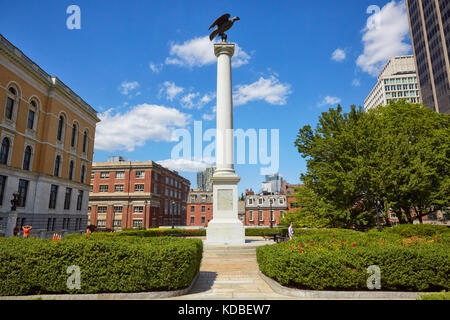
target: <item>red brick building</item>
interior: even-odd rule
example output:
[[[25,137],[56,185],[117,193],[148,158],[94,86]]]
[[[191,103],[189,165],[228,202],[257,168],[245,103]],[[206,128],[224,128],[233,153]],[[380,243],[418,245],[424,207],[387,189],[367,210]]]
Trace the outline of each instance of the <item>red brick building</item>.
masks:
[[[213,219],[213,197],[212,192],[199,191],[195,190],[191,190],[188,196],[187,208],[186,221],[186,226],[207,226],[208,222]]]
[[[175,171],[170,170],[152,161],[140,162],[123,161],[122,157],[112,157],[106,162],[94,162],[92,166],[91,181],[91,187],[88,211],[90,224],[95,225],[99,229],[119,230],[129,228],[153,228],[161,226],[180,225],[185,225],[186,215],[187,196],[190,188],[190,182]]]
[[[287,197],[288,208],[288,212],[293,212],[297,211],[298,207],[298,204],[296,203],[295,194],[295,188],[297,188],[302,185],[298,184],[287,184],[285,183],[284,187],[285,193]]]
[[[287,201],[287,197],[284,193],[270,194],[256,194],[256,196],[252,190],[246,190],[245,199],[245,214],[243,222],[245,226],[271,226],[271,222],[274,227],[279,224],[280,220],[284,215],[288,209]]]

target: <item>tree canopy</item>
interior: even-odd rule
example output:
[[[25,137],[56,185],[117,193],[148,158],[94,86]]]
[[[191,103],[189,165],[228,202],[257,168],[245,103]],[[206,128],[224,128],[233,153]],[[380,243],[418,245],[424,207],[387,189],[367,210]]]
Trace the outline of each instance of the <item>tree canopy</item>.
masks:
[[[307,162],[307,172],[301,175],[305,190],[299,190],[297,196],[300,207],[302,198],[305,203],[305,198],[308,194],[310,199],[317,199],[316,206],[320,203],[333,213],[324,216],[318,212],[319,217],[327,217],[328,224],[332,225],[337,223],[364,228],[373,226],[376,222],[376,212],[380,210],[388,224],[387,213],[389,209],[396,213],[401,222],[412,222],[414,217],[419,219],[433,211],[450,206],[450,115],[440,114],[418,104],[411,104],[402,100],[364,112],[361,107],[351,106],[349,113],[343,113],[340,105],[335,109],[330,109],[319,117],[319,122],[314,130],[308,125],[299,130],[295,144],[300,154]],[[296,213],[305,215],[308,211],[304,209]],[[307,205],[309,210],[320,212]]]

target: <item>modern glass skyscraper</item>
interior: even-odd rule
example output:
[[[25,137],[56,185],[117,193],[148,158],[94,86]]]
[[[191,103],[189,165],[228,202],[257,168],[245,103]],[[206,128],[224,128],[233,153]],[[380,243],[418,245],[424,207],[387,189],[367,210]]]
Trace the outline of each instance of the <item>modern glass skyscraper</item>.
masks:
[[[412,44],[415,57],[422,99],[424,104],[436,111],[442,113],[450,114],[450,5],[450,0],[406,0],[407,9],[409,20]]]

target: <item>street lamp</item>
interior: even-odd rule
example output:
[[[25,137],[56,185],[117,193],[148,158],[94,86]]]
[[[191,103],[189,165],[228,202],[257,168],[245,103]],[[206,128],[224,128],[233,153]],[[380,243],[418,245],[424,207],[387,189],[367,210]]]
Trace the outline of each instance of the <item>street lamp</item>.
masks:
[[[272,216],[273,218],[273,213],[272,208],[273,198],[269,198],[270,209],[270,213],[269,217],[270,221],[270,228],[273,228],[273,221]]]
[[[148,201],[146,200],[144,200],[144,229],[146,229],[146,225],[147,211],[147,205]]]
[[[173,210],[174,212],[175,201],[172,201],[172,206],[171,215],[171,219],[172,229],[174,229],[174,222],[173,217],[174,213]]]

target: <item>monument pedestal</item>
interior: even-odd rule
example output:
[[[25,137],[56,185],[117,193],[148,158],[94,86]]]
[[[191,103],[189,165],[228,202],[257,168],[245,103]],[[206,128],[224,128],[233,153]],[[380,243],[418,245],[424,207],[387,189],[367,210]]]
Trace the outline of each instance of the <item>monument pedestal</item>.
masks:
[[[238,218],[238,195],[237,184],[240,180],[240,177],[235,175],[225,176],[218,176],[214,175],[212,179],[213,183],[213,219],[209,222],[207,230],[207,236],[206,243],[214,245],[241,245],[245,244],[245,230],[243,224]]]
[[[17,211],[12,211],[8,216],[7,218],[5,232],[5,237],[12,237],[14,233],[14,229],[16,225],[17,221],[18,214]]]

